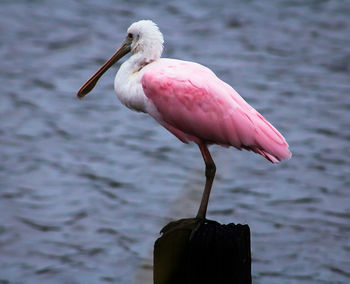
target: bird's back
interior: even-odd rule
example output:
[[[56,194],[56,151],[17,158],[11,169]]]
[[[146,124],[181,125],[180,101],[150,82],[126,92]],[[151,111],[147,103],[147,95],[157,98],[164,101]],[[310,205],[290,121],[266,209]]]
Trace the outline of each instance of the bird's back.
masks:
[[[155,107],[148,110],[150,114],[183,142],[193,141],[197,143],[218,144],[226,146],[233,146],[239,149],[250,150],[260,154],[270,161],[275,162],[290,158],[291,154],[284,138],[264,117],[253,108],[230,86],[221,80],[208,68],[196,63],[171,59],[161,59],[147,66],[142,77],[142,86],[145,94]]]

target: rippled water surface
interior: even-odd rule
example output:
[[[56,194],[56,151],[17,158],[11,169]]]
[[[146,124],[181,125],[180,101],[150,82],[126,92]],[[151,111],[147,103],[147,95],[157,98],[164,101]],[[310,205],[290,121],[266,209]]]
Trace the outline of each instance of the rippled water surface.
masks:
[[[0,1],[0,8],[0,160],[0,283],[151,283],[152,263],[152,245],[161,227],[171,220],[195,215],[204,181],[203,163],[196,145],[184,145],[146,115],[132,112],[121,105],[114,94],[113,83],[116,68],[106,74],[91,94],[81,101],[76,100],[75,92],[119,46],[129,25],[136,20],[149,18],[158,23],[166,39],[164,56],[196,61],[210,67],[221,78],[230,84],[284,134],[293,152],[293,159],[278,165],[272,165],[258,155],[215,146],[211,147],[218,169],[207,217],[222,222],[248,223],[252,231],[253,283],[350,283],[350,98],[350,7],[348,1],[171,1],[57,1]]]

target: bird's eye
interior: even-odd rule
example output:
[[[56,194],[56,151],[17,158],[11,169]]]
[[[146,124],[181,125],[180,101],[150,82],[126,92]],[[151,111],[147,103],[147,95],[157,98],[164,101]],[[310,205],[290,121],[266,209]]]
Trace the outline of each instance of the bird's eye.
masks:
[[[128,33],[127,38],[129,39],[133,39],[133,34],[132,33]]]

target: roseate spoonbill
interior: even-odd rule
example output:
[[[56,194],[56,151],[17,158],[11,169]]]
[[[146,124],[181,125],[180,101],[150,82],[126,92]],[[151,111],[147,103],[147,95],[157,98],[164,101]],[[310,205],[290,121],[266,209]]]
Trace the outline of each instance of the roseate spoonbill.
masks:
[[[209,69],[197,63],[173,59],[161,58],[163,47],[163,37],[156,24],[149,20],[142,20],[132,24],[128,29],[126,38],[118,50],[78,91],[77,96],[81,99],[92,90],[101,76],[115,63],[130,51],[132,56],[122,64],[115,77],[114,86],[115,92],[122,103],[132,110],[148,113],[157,121],[184,143],[193,142],[198,145],[204,160],[206,181],[200,206],[197,214],[197,218],[205,218],[210,193],[216,170],[216,167],[208,149],[209,144],[218,144],[224,146],[233,146],[239,150],[244,149],[258,153],[273,163],[290,158],[291,153],[283,136],[258,112],[252,107],[230,86],[221,80]]]

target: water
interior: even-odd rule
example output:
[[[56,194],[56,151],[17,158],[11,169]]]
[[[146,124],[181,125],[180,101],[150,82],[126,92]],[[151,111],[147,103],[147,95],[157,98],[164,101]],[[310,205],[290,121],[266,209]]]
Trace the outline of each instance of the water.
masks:
[[[76,91],[119,46],[129,25],[139,19],[150,18],[157,22],[166,40],[164,56],[200,62],[214,70],[218,76],[230,84],[284,134],[293,152],[293,159],[276,166],[251,153],[215,146],[211,148],[218,169],[207,217],[223,222],[248,223],[252,229],[253,283],[350,283],[350,277],[350,149],[350,84],[350,7],[347,1],[179,1],[170,4],[163,1],[58,1],[51,1],[1,1],[0,6],[0,84],[1,88],[0,109],[0,283],[151,283],[152,245],[161,227],[171,220],[195,215],[204,181],[203,165],[199,152],[194,145],[184,145],[145,115],[131,112],[118,102],[113,91],[113,80],[116,68],[105,75],[91,94],[79,102],[75,97]]]

